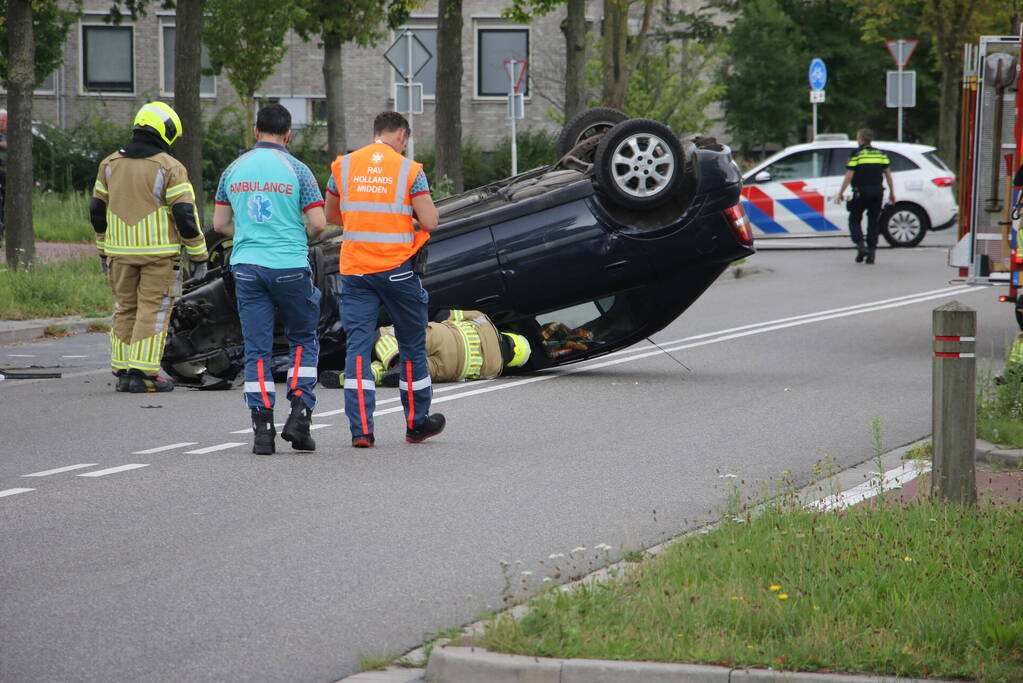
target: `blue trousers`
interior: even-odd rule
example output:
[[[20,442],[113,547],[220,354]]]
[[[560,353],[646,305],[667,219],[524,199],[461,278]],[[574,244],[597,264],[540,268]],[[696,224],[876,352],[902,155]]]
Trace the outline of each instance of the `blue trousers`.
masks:
[[[373,433],[373,414],[375,407],[375,385],[370,365],[377,333],[379,308],[382,304],[391,315],[399,348],[400,370],[399,390],[404,410],[406,429],[418,428],[428,415],[432,396],[432,385],[429,373],[425,345],[425,332],[428,321],[427,305],[429,296],[407,261],[397,267],[380,273],[341,276],[340,307],[342,323],[346,333],[345,406],[353,437]]]
[[[319,346],[317,335],[321,293],[312,282],[310,268],[273,269],[247,264],[233,265],[236,295],[245,348],[245,400],[248,407],[273,409],[275,401],[275,387],[272,375],[272,350],[276,309],[283,322],[290,347],[290,359],[287,383],[287,398],[300,397],[310,410],[314,408]]]

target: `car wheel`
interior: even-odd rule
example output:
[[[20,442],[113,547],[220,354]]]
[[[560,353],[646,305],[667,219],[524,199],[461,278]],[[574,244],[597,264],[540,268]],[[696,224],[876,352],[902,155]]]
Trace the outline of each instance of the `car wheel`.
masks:
[[[684,172],[684,155],[679,141],[670,128],[656,121],[645,119],[632,119],[618,124],[602,137],[595,156],[595,176],[598,187],[616,203],[629,209],[649,209],[662,205],[675,195],[682,183]]]
[[[563,128],[557,142],[558,158],[563,157],[579,144],[590,138],[602,135],[619,123],[629,118],[626,114],[616,109],[605,107],[598,107],[582,111],[571,119]]]
[[[205,233],[205,239],[207,251],[209,255],[208,266],[210,269],[228,265],[230,255],[233,245],[233,238],[210,230]]]
[[[922,241],[929,226],[929,222],[925,214],[918,206],[907,203],[898,203],[882,212],[880,229],[883,236],[891,247],[915,247]]]

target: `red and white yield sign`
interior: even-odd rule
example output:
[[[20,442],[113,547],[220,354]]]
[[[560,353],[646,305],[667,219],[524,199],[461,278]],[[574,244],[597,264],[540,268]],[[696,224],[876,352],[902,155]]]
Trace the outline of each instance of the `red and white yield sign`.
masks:
[[[885,44],[898,69],[901,69],[905,67],[917,46],[919,41],[914,39],[910,40],[902,39],[897,40],[886,40]]]

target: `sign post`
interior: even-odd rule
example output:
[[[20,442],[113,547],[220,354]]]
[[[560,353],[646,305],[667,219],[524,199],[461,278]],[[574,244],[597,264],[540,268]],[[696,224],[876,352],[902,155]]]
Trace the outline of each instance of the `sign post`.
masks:
[[[916,39],[910,40],[900,39],[898,40],[886,40],[885,44],[898,69],[897,80],[898,121],[897,126],[897,142],[903,142],[903,109],[904,103],[903,69],[908,62],[918,43]],[[914,96],[915,100],[915,80],[914,82]]]
[[[816,138],[818,127],[817,104],[825,102],[825,93],[824,89],[827,79],[827,70],[824,61],[819,58],[814,58],[811,62],[808,71],[808,77],[810,88],[810,101],[812,105],[812,136],[811,141]]]
[[[522,59],[510,59],[503,62],[509,78],[508,101],[508,115],[511,126],[511,176],[517,175],[518,171],[517,157],[516,120],[524,118],[524,95],[520,91],[525,74],[528,60]]]
[[[414,113],[422,113],[422,83],[413,83],[413,79],[432,58],[432,53],[415,35],[411,29],[406,28],[385,51],[384,56],[405,83],[395,83],[395,110],[407,114],[410,130],[407,152],[409,158],[414,160],[414,143],[411,133]],[[403,108],[401,100],[404,93],[406,103]]]

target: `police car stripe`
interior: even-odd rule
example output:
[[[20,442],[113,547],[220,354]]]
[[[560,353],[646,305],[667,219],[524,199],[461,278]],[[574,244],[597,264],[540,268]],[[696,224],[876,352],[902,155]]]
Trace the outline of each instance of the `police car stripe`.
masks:
[[[841,229],[833,224],[802,199],[794,198],[796,199],[779,199],[778,203],[793,213],[796,217],[815,231],[822,232],[827,232],[840,231]]]
[[[767,234],[774,234],[789,233],[786,229],[774,220],[758,206],[750,202],[744,201],[742,204],[754,227]]]

